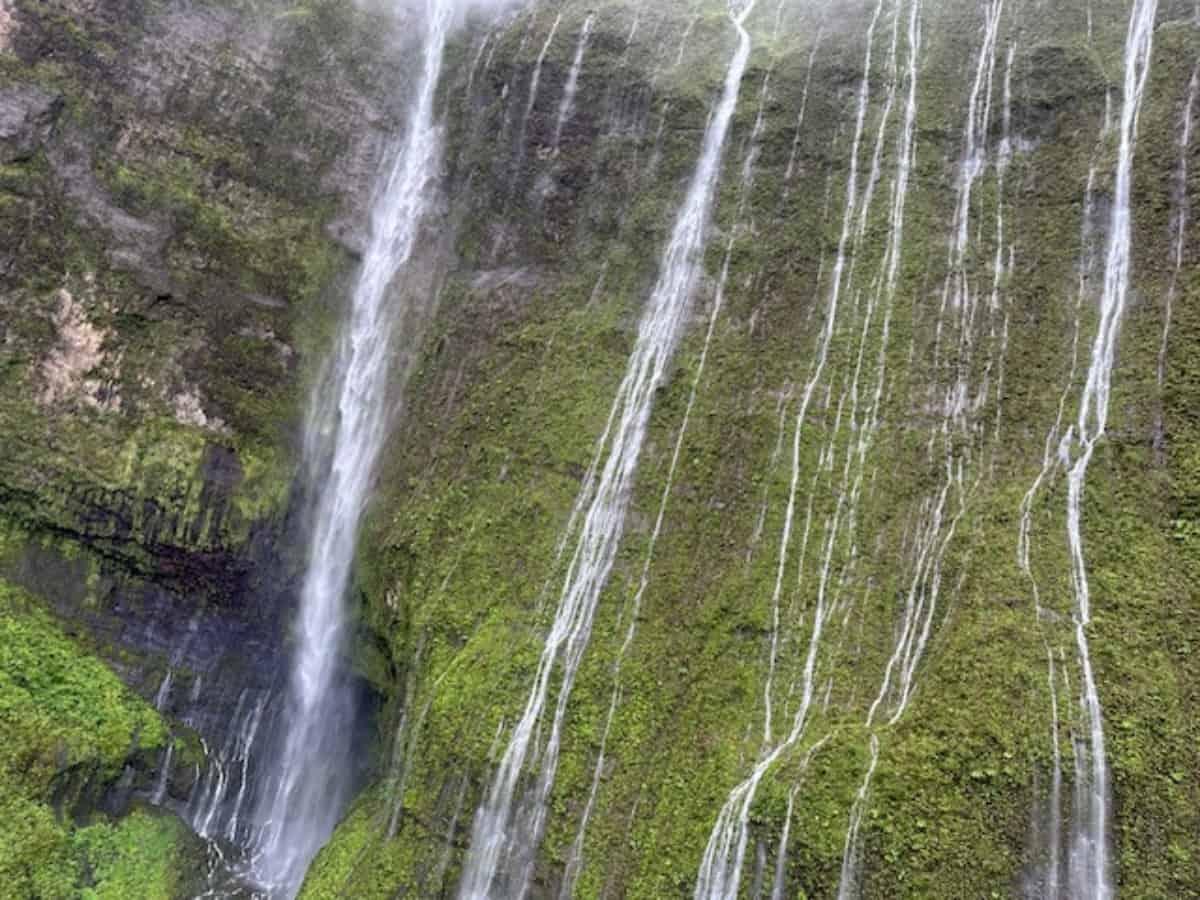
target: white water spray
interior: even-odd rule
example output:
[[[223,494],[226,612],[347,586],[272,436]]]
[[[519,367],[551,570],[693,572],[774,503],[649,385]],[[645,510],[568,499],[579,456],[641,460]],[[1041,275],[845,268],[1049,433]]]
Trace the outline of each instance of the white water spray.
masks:
[[[306,459],[319,481],[296,631],[296,643],[283,736],[258,809],[259,831],[254,850],[253,877],[277,897],[296,894],[310,861],[330,835],[348,799],[350,766],[346,765],[351,707],[341,661],[348,623],[345,599],[360,522],[387,427],[389,375],[396,311],[391,304],[389,286],[412,255],[440,166],[441,138],[433,117],[434,97],[453,11],[451,0],[426,0],[424,47],[415,95],[409,111],[406,134],[391,156],[371,209],[371,233],[338,345],[310,409],[305,436]]]

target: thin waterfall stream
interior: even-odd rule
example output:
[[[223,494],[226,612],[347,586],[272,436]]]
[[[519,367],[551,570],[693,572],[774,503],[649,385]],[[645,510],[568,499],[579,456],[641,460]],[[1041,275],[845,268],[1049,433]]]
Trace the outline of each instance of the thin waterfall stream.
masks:
[[[762,781],[786,753],[798,746],[805,734],[814,695],[817,660],[825,626],[832,613],[826,592],[828,565],[823,572],[803,666],[801,697],[788,729],[777,738],[772,723],[772,694],[779,641],[772,630],[764,690],[762,746],[751,772],[731,789],[714,822],[697,872],[694,893],[695,900],[730,900],[737,897],[741,888],[743,865],[749,840],[750,811]],[[771,601],[771,625],[781,620],[779,613],[793,532],[801,476],[800,457],[801,440],[808,414],[827,366],[844,286],[849,279],[847,262],[856,233],[855,223],[860,210],[869,207],[869,200],[859,196],[860,158],[870,94],[871,61],[884,4],[880,1],[873,12],[867,34],[863,77],[856,90],[856,107],[841,233],[828,296],[827,317],[819,337],[811,371],[802,392],[794,418],[791,474]],[[831,523],[826,548],[832,553],[838,529]],[[869,193],[877,179],[869,177],[864,193]],[[839,503],[836,517],[839,521],[843,506]],[[802,543],[807,544],[808,526]]]
[[[1123,92],[1111,227],[1106,258],[1099,324],[1093,343],[1091,361],[1079,406],[1073,460],[1068,472],[1067,526],[1074,600],[1074,630],[1081,677],[1079,704],[1083,730],[1077,739],[1074,810],[1069,861],[1069,897],[1107,900],[1114,895],[1109,846],[1109,822],[1111,791],[1102,708],[1090,653],[1091,595],[1082,537],[1081,510],[1086,477],[1096,446],[1106,435],[1112,375],[1119,332],[1129,299],[1132,232],[1132,175],[1140,112],[1151,63],[1157,0],[1134,0],[1125,47]]]
[[[729,18],[738,33],[738,44],[726,74],[721,97],[705,131],[700,157],[662,259],[659,277],[641,319],[635,347],[575,507],[563,544],[573,537],[575,542],[554,619],[540,658],[532,689],[476,818],[458,896],[464,900],[524,897],[528,891],[537,849],[545,824],[549,795],[554,783],[567,702],[590,636],[597,604],[610,572],[623,532],[630,494],[657,388],[662,382],[686,320],[702,267],[702,253],[721,170],[724,148],[752,47],[744,24],[755,2],[730,3]],[[519,781],[539,733],[548,732],[544,746],[536,749],[540,766],[524,798],[518,796]],[[562,669],[552,719],[545,721],[553,674]]]

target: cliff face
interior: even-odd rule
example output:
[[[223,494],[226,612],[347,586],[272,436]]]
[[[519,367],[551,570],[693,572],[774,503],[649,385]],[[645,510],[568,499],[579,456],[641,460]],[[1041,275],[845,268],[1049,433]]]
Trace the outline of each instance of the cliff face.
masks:
[[[1143,100],[1128,121],[1131,2],[760,2],[747,21],[752,41],[689,325],[655,400],[621,541],[572,683],[551,672],[552,699],[564,707],[561,753],[534,862],[533,896],[663,897],[693,894],[730,800],[742,896],[1056,896],[1078,880],[1097,755],[1085,686],[1091,677],[1102,714],[1112,877],[1122,897],[1195,896],[1200,887],[1197,702],[1199,440],[1190,360],[1200,325],[1194,306],[1193,119],[1200,45],[1192,4],[1159,0]],[[5,574],[61,612],[147,701],[174,670],[173,733],[219,746],[251,690],[266,695],[281,669],[297,546],[296,428],[353,268],[375,170],[412,78],[412,20],[339,4],[16,3],[0,7],[0,380],[0,554]],[[473,12],[450,46],[438,100],[445,126],[444,176],[413,290],[437,296],[433,318],[409,329],[398,364],[410,369],[359,551],[357,666],[385,702],[360,753],[374,775],[310,874],[305,896],[452,896],[472,839],[472,821],[525,705],[571,563],[573,521],[736,40],[723,3],[565,3],[497,15]],[[1122,230],[1121,161],[1130,161],[1128,291],[1117,326],[1105,434],[1088,449]],[[194,777],[174,776],[164,804],[185,810]],[[543,724],[520,796],[539,776],[550,724]],[[144,763],[142,792],[151,794],[158,763]]]
[[[172,753],[161,739],[139,770],[135,794],[203,821],[203,747],[222,748],[242,724],[236,711],[268,694],[286,667],[281,650],[291,605],[294,437],[306,390],[341,306],[343,277],[353,266],[363,209],[384,138],[396,128],[390,86],[401,66],[392,56],[372,53],[399,25],[329,4],[256,8],[191,4],[6,3],[0,10],[0,154],[2,158],[0,280],[0,575],[43,599],[138,692],[171,716]],[[101,782],[76,813],[84,819],[107,790]]]

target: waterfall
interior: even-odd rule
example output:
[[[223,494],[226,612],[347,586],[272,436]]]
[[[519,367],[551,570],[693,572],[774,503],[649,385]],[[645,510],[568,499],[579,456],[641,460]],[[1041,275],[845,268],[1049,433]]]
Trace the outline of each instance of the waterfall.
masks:
[[[1068,471],[1067,527],[1074,601],[1074,632],[1081,673],[1080,709],[1085,728],[1076,751],[1075,801],[1069,857],[1070,897],[1106,899],[1113,896],[1108,845],[1108,819],[1110,804],[1110,785],[1102,710],[1091,660],[1088,630],[1091,620],[1091,598],[1081,530],[1081,507],[1086,476],[1095,448],[1106,434],[1113,365],[1119,332],[1128,300],[1131,258],[1131,200],[1132,170],[1141,106],[1150,68],[1157,0],[1134,0],[1126,39],[1122,105],[1112,213],[1097,331],[1093,342],[1090,365],[1081,398],[1075,430],[1077,456]]]
[[[575,541],[555,616],[541,655],[531,692],[482,805],[477,812],[459,895],[464,900],[525,896],[532,873],[533,856],[545,823],[547,801],[556,772],[562,724],[574,679],[589,639],[596,606],[612,566],[623,531],[628,502],[654,398],[685,323],[702,266],[702,253],[720,173],[725,142],[752,47],[744,23],[755,3],[744,1],[730,6],[730,19],[738,34],[738,45],[727,72],[720,100],[706,128],[699,160],[660,264],[660,274],[641,319],[636,343],[596,452],[595,462],[584,481],[567,534]],[[517,785],[537,730],[549,733],[539,753],[540,766],[518,818],[514,816]],[[562,669],[552,719],[544,723],[552,676]]]
[[[161,806],[165,800],[171,772],[175,747],[175,740],[173,735],[168,735],[167,746],[160,768],[159,775],[154,789],[151,795],[151,801],[153,805]]]
[[[579,36],[575,53],[563,93],[558,112],[552,146],[555,152],[559,149],[563,131],[573,112],[584,56],[595,19],[595,13],[590,13],[585,19]]]
[[[525,145],[530,119],[538,97],[543,66],[557,33],[563,14],[561,9],[556,15],[537,57],[531,75],[528,93],[517,132],[517,150],[510,181],[510,192],[515,190],[517,184],[521,177],[521,172],[525,159]],[[530,28],[532,26],[533,14],[531,14]]]
[[[561,10],[554,19],[549,32],[538,54],[531,77],[530,85],[522,120],[521,131],[522,136],[525,134],[529,118],[537,99],[543,66],[555,37],[562,18]],[[523,140],[519,143],[523,144]]]
[[[575,883],[583,867],[583,849],[589,820],[595,804],[605,763],[608,740],[616,713],[623,695],[622,668],[626,654],[634,641],[642,603],[650,581],[650,573],[658,540],[661,534],[674,482],[718,320],[723,309],[735,242],[745,217],[748,199],[754,180],[754,166],[759,154],[764,124],[764,110],[768,101],[770,74],[764,78],[759,95],[759,109],[742,166],[735,220],[727,241],[703,344],[681,423],[677,431],[667,474],[636,590],[619,621],[629,621],[612,670],[613,686],[588,796],[576,835],[569,851],[559,900],[567,900],[573,895]]]
[[[770,699],[775,671],[777,638],[773,632],[764,696],[764,749],[749,776],[734,787],[722,807],[713,826],[698,871],[694,893],[695,900],[731,900],[738,896],[742,865],[749,834],[749,814],[761,782],[778,760],[801,740],[805,732],[814,691],[815,666],[823,632],[831,612],[822,587],[812,614],[810,639],[802,676],[803,684],[799,706],[783,739],[774,743]],[[780,540],[779,559],[771,602],[772,622],[777,622],[799,491],[801,438],[810,405],[825,370],[833,340],[859,201],[859,159],[870,94],[870,73],[876,33],[883,7],[883,0],[876,5],[867,34],[864,74],[857,92],[857,108],[841,233],[826,311],[826,321],[820,336],[814,366],[803,391],[793,430],[792,462],[789,497]]]
[[[884,72],[883,107],[877,118],[869,115],[873,59],[886,4],[878,3],[867,32],[865,57],[850,148],[841,236],[828,290],[825,325],[819,337],[812,370],[801,395],[792,436],[792,472],[771,599],[767,669],[763,693],[762,749],[751,774],[731,791],[713,827],[697,878],[695,898],[730,898],[738,896],[753,807],[760,783],[775,766],[804,741],[814,714],[820,663],[828,629],[848,622],[852,600],[843,594],[858,554],[859,511],[886,388],[887,355],[904,245],[904,223],[915,153],[918,69],[921,41],[921,3],[890,3],[891,33]],[[902,103],[903,115],[895,130],[895,167],[886,214],[887,238],[874,276],[855,270],[864,265],[860,251],[869,229],[871,213],[884,178],[884,161],[893,115]],[[794,642],[780,631],[785,623],[795,629],[798,618],[810,628],[800,673],[786,695],[785,704],[798,694],[787,731],[777,735],[773,716],[781,655]],[[813,409],[823,402],[834,415],[814,469],[797,553],[792,553],[805,436]],[[806,617],[798,617],[794,598],[785,615],[781,606],[790,565],[796,568],[789,594],[805,585],[810,542],[817,548],[815,598]],[[773,896],[783,893],[790,821],[785,821],[779,845]],[[838,340],[849,340],[850,372],[840,372],[833,362]],[[856,869],[855,834],[849,834],[846,870]],[[874,765],[865,775],[858,807],[864,808]],[[830,508],[822,515],[815,498],[827,489]],[[824,681],[822,706],[828,707],[833,678]],[[900,44],[905,44],[906,69],[899,71]],[[866,143],[869,122],[874,129],[873,148]],[[878,741],[872,737],[873,761],[878,759]],[[874,385],[862,383],[873,373]]]
[[[843,854],[837,896],[837,900],[852,900],[859,895],[862,846],[859,840],[859,834],[873,777],[879,760],[879,743],[877,734],[872,734],[870,738],[870,760],[866,773],[853,802]]]
[[[1040,586],[1032,567],[1033,504],[1056,465],[1063,436],[1068,402],[1078,369],[1080,340],[1080,312],[1088,289],[1094,228],[1096,165],[1093,161],[1086,180],[1080,239],[1081,250],[1074,308],[1070,363],[1064,386],[1059,396],[1056,418],[1044,441],[1041,469],[1023,498],[1019,508],[1020,518],[1018,529],[1017,564],[1030,586],[1036,620],[1040,627],[1054,615],[1043,606]],[[1033,814],[1032,847],[1037,861],[1026,890],[1026,896],[1032,900],[1059,900],[1062,874],[1062,767],[1061,734],[1055,652],[1047,635],[1043,635],[1048,667],[1047,681],[1051,708],[1051,782],[1045,810],[1046,834],[1042,836],[1037,812]],[[1096,153],[1101,150],[1106,132],[1102,130]],[[1060,659],[1064,652],[1058,647]],[[1063,679],[1067,677],[1064,664]]]
[[[206,770],[197,783],[187,809],[187,816],[197,834],[211,841],[221,839],[240,844],[248,835],[239,832],[239,825],[248,790],[251,761],[255,750],[267,701],[266,693],[254,698],[252,690],[244,689],[240,693],[231,720],[231,727],[225,740],[215,753],[204,753],[209,761]]]
[[[160,685],[156,693],[153,705],[156,710],[160,712],[164,712],[166,708],[166,704],[170,697],[171,690],[173,685],[174,671],[173,666],[168,668]]]
[[[694,15],[689,20],[681,36],[673,64],[674,67],[678,67],[683,61],[689,40],[700,17]]]
[[[816,56],[821,44],[823,31],[819,29],[814,40],[809,55],[798,114],[788,162],[784,177],[785,182],[789,188],[795,172],[808,102]]]
[[[1172,227],[1173,231],[1172,272],[1164,304],[1164,321],[1157,362],[1156,379],[1159,396],[1154,433],[1155,450],[1161,459],[1166,445],[1163,400],[1173,310],[1179,294],[1179,281],[1183,268],[1186,237],[1189,223],[1190,205],[1188,188],[1189,172],[1189,158],[1194,128],[1195,105],[1200,91],[1200,62],[1192,70],[1177,145],[1179,152],[1172,195]]]
[[[424,50],[405,135],[391,153],[377,189],[370,216],[371,233],[337,345],[311,403],[305,431],[305,460],[317,479],[305,578],[302,586],[286,712],[257,812],[258,833],[254,845],[252,877],[276,896],[289,897],[297,892],[311,859],[329,837],[349,798],[351,767],[346,764],[353,703],[341,662],[348,625],[345,601],[361,516],[369,496],[373,471],[386,433],[392,334],[398,313],[390,302],[389,286],[412,254],[440,163],[440,133],[434,121],[434,98],[452,14],[451,0],[424,0]]]

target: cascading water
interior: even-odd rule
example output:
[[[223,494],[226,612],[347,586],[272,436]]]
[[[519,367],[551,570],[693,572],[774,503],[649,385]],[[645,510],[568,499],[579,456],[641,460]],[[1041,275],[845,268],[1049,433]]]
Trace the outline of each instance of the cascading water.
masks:
[[[980,415],[992,390],[992,369],[998,367],[995,434],[998,430],[1008,329],[1008,312],[997,335],[1003,279],[1011,265],[1005,258],[1005,179],[1012,156],[1011,117],[1011,77],[1015,48],[1009,46],[1003,81],[1002,134],[995,160],[996,180],[995,248],[992,258],[991,287],[987,302],[989,353],[979,378],[974,377],[973,360],[981,329],[976,320],[983,292],[973,285],[976,276],[971,267],[973,190],[989,165],[988,137],[1003,0],[991,0],[984,9],[983,37],[968,102],[947,266],[935,334],[935,371],[942,351],[943,333],[958,329],[953,380],[943,388],[935,382],[941,416],[931,429],[928,446],[931,462],[935,448],[942,444],[942,485],[923,500],[913,541],[914,565],[900,624],[877,696],[867,712],[866,727],[871,730],[870,762],[852,806],[844,848],[838,893],[839,900],[857,897],[861,889],[861,825],[879,755],[877,728],[894,725],[902,718],[912,698],[915,676],[931,636],[943,578],[944,562],[966,508],[973,482],[968,476],[983,432]]]
[[[965,511],[970,485],[966,477],[975,449],[976,419],[987,398],[992,357],[988,360],[976,392],[973,365],[979,330],[976,321],[981,292],[974,286],[970,262],[973,190],[988,164],[988,138],[1000,21],[1004,8],[1003,0],[993,0],[986,6],[982,41],[969,98],[945,279],[935,335],[934,366],[937,370],[944,334],[958,328],[953,381],[945,386],[934,384],[935,393],[940,392],[941,421],[931,428],[928,446],[931,462],[938,443],[942,444],[944,481],[923,503],[918,528],[914,571],[907,596],[899,634],[887,663],[881,688],[868,714],[868,725],[874,724],[877,713],[883,713],[889,725],[898,722],[911,699],[915,674],[927,646],[938,605],[944,560]],[[1002,241],[1003,180],[1007,164],[1007,144],[1002,141],[997,168],[997,244]],[[1001,273],[994,270],[992,298],[997,299]],[[993,266],[1002,266],[1002,252],[997,253]],[[994,315],[998,310],[990,305],[987,312]]]
[[[1193,69],[1183,112],[1178,143],[1179,156],[1175,174],[1172,202],[1173,208],[1172,218],[1173,238],[1171,278],[1164,304],[1164,322],[1157,363],[1156,380],[1159,393],[1159,407],[1156,418],[1154,437],[1155,448],[1160,458],[1165,450],[1165,439],[1162,400],[1166,377],[1167,360],[1174,306],[1178,298],[1180,276],[1183,269],[1185,245],[1190,213],[1190,202],[1188,189],[1189,171],[1189,159],[1194,128],[1195,107],[1200,91],[1200,62]]]
[[[812,79],[817,53],[820,47],[823,32],[818,31],[809,54],[807,67],[797,119],[788,162],[784,177],[789,189],[794,175],[802,136]]]
[[[539,94],[542,70],[562,20],[563,14],[561,10],[556,14],[546,38],[540,49],[531,74],[528,92],[517,131],[516,143],[517,153],[514,158],[514,165],[510,179],[510,190],[514,190],[521,177],[522,168],[525,161],[525,148],[529,122]],[[533,14],[531,14],[530,27],[532,27]]]
[[[441,149],[440,132],[434,121],[434,97],[453,11],[451,0],[424,0],[424,53],[403,139],[393,151],[371,209],[371,234],[336,350],[312,403],[306,426],[305,453],[310,472],[320,479],[314,504],[307,567],[300,600],[295,649],[283,733],[260,799],[252,866],[252,877],[276,896],[294,896],[314,855],[327,840],[348,800],[351,767],[346,765],[353,703],[341,664],[347,625],[345,601],[360,519],[368,498],[373,472],[387,430],[389,373],[396,311],[389,302],[392,281],[411,257],[439,170]]]
[[[759,96],[759,110],[742,167],[735,223],[727,242],[703,345],[681,424],[677,432],[666,479],[645,556],[637,588],[620,621],[629,621],[613,667],[613,687],[587,801],[566,865],[560,900],[566,900],[573,895],[574,887],[583,865],[583,846],[591,813],[594,807],[606,759],[605,753],[613,722],[623,694],[622,669],[625,657],[634,640],[641,606],[650,581],[650,570],[658,540],[661,534],[677,470],[718,320],[723,309],[737,231],[745,215],[747,202],[754,178],[754,166],[759,152],[764,123],[764,111],[769,95],[769,75],[764,79]]]
[[[210,766],[198,784],[188,808],[189,818],[198,834],[207,839],[224,838],[233,842],[245,840],[243,815],[250,786],[250,764],[262,724],[267,695],[263,693],[256,697],[246,689],[239,694],[232,718],[233,725],[224,743],[210,758]]]
[[[554,151],[558,150],[561,142],[563,131],[574,110],[574,104],[585,54],[595,19],[595,14],[591,13],[585,19],[578,40],[575,53],[558,110],[552,147]]]
[[[860,150],[865,131],[870,94],[870,74],[878,24],[883,12],[883,0],[877,4],[868,30],[863,80],[859,84],[841,233],[826,310],[826,321],[818,341],[816,359],[802,393],[793,431],[791,477],[771,604],[772,629],[764,691],[763,749],[749,776],[734,787],[717,816],[698,870],[694,894],[695,900],[730,900],[738,896],[749,833],[750,812],[760,785],[768,773],[805,736],[815,691],[816,667],[823,634],[832,613],[832,602],[826,591],[829,568],[824,569],[812,613],[808,649],[804,659],[800,701],[787,732],[776,742],[772,725],[773,687],[778,658],[780,606],[792,539],[801,472],[801,441],[809,411],[825,373],[836,331],[839,306],[850,276],[848,261],[858,233],[857,223],[869,202],[864,195],[872,190],[875,173],[868,174],[867,185],[860,194]],[[838,524],[831,522],[825,544],[827,561],[831,558],[837,538]],[[802,566],[812,517],[810,505],[800,554]],[[839,500],[834,518],[840,521],[844,506]]]
[[[1059,461],[1059,449],[1070,436],[1064,437],[1063,428],[1067,418],[1067,406],[1078,370],[1081,329],[1081,311],[1084,299],[1088,295],[1090,278],[1095,261],[1095,188],[1097,169],[1093,161],[1085,185],[1080,241],[1081,248],[1074,308],[1070,361],[1064,385],[1059,397],[1056,417],[1044,441],[1041,469],[1020,503],[1016,563],[1030,585],[1036,620],[1047,631],[1056,614],[1044,606],[1040,585],[1032,567],[1033,506],[1035,501]],[[1035,861],[1027,878],[1025,893],[1029,900],[1060,900],[1062,879],[1062,763],[1058,673],[1064,654],[1061,646],[1055,649],[1047,632],[1043,638],[1047,659],[1047,676],[1051,713],[1051,782],[1043,817],[1035,811],[1032,817],[1031,844]],[[1096,153],[1101,152],[1107,132],[1107,120],[1102,128]],[[1064,667],[1062,679],[1068,678]]]
[[[868,33],[864,77],[860,90],[856,136],[852,147],[842,247],[834,267],[834,281],[827,313],[837,320],[840,294],[854,295],[855,301],[843,311],[851,318],[847,333],[857,336],[857,346],[851,350],[852,370],[847,379],[812,482],[797,561],[797,585],[803,585],[808,547],[815,529],[824,531],[820,552],[816,602],[803,670],[801,703],[787,737],[767,753],[749,781],[745,782],[739,817],[726,816],[724,843],[739,848],[723,889],[719,880],[712,881],[711,896],[735,896],[741,851],[746,839],[746,822],[754,795],[754,781],[785,752],[803,738],[811,715],[818,660],[825,629],[836,612],[844,631],[852,601],[839,597],[856,563],[860,508],[869,455],[878,431],[886,381],[887,357],[904,243],[905,215],[915,154],[918,61],[921,43],[921,3],[893,4],[891,41],[885,72],[886,90],[867,177],[857,194],[859,151],[870,90],[871,54],[883,4],[878,5]],[[901,122],[896,134],[895,166],[887,215],[887,242],[864,304],[860,304],[854,262],[843,273],[845,253],[856,257],[867,230],[873,199],[883,176],[881,166],[888,129],[902,81],[907,83]],[[767,686],[764,696],[764,735],[768,747],[772,736],[770,725],[771,694],[779,645],[779,592],[793,517],[800,452],[799,440],[807,404],[803,404],[798,418],[793,450],[793,477],[776,581]],[[790,822],[785,822],[779,843],[775,896],[782,896]],[[879,346],[874,364],[875,384],[864,405],[860,398],[860,381],[871,366],[868,350],[873,335]],[[805,394],[824,376],[823,367],[834,336],[828,321],[814,374]],[[818,483],[827,477],[832,507],[822,523],[817,514]],[[855,804],[862,813],[878,753],[878,741],[872,736],[872,761]],[[854,868],[857,861],[852,820],[843,871]],[[834,557],[843,546],[846,557],[841,575],[833,576]],[[898,69],[901,34],[905,34],[906,70],[901,78]],[[822,709],[829,707],[832,679],[826,681]],[[843,456],[840,480],[833,479],[838,453]],[[843,447],[837,447],[844,422],[848,424]],[[736,820],[740,836],[735,843],[730,830]],[[790,607],[785,620],[792,621],[796,612]],[[793,800],[799,785],[794,784],[788,800]],[[834,376],[830,375],[826,391],[832,391]]]
[[[565,540],[574,535],[575,543],[555,616],[540,659],[531,692],[476,819],[459,893],[463,900],[524,897],[532,875],[533,857],[545,823],[546,805],[556,772],[563,719],[573,683],[589,639],[596,606],[611,569],[623,531],[628,501],[657,387],[661,384],[688,314],[702,266],[702,255],[728,132],[752,46],[744,24],[755,4],[753,0],[730,3],[729,17],[737,32],[739,42],[726,74],[721,97],[705,131],[700,157],[660,266],[660,274],[640,323],[637,340],[605,429],[597,445],[595,461],[584,481]],[[537,732],[546,727],[545,714],[553,674],[561,668],[558,691],[545,745],[540,748],[540,769],[523,802],[520,818],[516,816],[517,785]]]
[[[1106,756],[1103,716],[1090,653],[1091,596],[1081,530],[1082,497],[1088,468],[1096,447],[1106,434],[1112,374],[1117,342],[1128,299],[1131,261],[1131,206],[1132,172],[1141,107],[1151,63],[1157,0],[1134,0],[1126,41],[1122,105],[1112,213],[1097,331],[1093,343],[1090,365],[1080,401],[1073,446],[1066,449],[1074,454],[1068,473],[1067,527],[1074,601],[1074,631],[1081,677],[1079,704],[1084,729],[1077,742],[1073,815],[1069,861],[1070,897],[1104,900],[1113,896],[1108,831],[1110,804],[1110,780]]]

